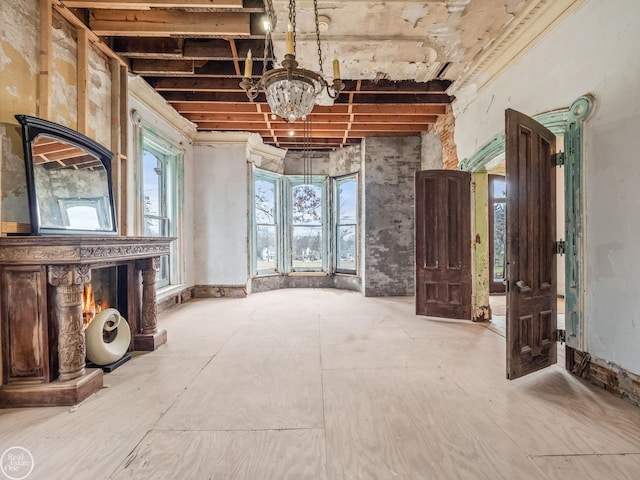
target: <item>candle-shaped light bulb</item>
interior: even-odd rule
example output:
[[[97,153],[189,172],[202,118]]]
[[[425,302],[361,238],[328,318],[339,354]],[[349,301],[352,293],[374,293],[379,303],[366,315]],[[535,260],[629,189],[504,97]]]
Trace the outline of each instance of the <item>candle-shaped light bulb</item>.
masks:
[[[252,58],[251,51],[249,48],[245,62],[245,66],[244,75],[245,78],[251,78],[252,76]]]
[[[333,62],[333,75],[334,79],[339,79],[341,78],[340,73],[340,66],[339,61],[338,59],[334,59]]]
[[[291,23],[288,24],[288,25],[286,37],[286,54],[289,55],[295,55],[294,47],[294,43],[293,28]]]

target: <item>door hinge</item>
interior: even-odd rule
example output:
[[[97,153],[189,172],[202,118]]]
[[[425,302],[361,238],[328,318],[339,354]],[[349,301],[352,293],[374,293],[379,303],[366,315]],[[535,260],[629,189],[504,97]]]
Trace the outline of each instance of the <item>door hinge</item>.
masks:
[[[554,253],[558,255],[564,255],[566,250],[566,242],[562,240],[555,242],[555,249]]]
[[[565,164],[565,153],[563,152],[559,152],[555,154],[555,165],[558,166],[564,166]]]
[[[555,332],[555,338],[556,342],[565,343],[566,341],[566,330],[562,329],[556,329]]]

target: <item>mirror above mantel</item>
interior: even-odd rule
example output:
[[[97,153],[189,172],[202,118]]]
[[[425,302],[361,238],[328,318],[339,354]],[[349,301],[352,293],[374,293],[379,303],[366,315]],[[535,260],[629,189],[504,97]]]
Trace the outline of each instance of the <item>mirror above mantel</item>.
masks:
[[[97,234],[102,235],[117,234],[111,173],[111,160],[113,156],[109,150],[88,137],[61,125],[35,117],[24,115],[15,115],[22,126],[32,234],[80,234],[84,235]]]

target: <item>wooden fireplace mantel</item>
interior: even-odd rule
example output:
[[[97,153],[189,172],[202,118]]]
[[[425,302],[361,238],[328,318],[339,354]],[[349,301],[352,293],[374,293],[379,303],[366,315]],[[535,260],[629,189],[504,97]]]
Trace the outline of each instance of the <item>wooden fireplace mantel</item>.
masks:
[[[142,237],[57,235],[51,236],[0,237],[0,335],[2,343],[2,384],[0,388],[0,407],[71,405],[79,403],[102,387],[102,370],[85,368],[85,345],[81,299],[85,284],[90,283],[92,269],[113,266],[126,266],[127,312],[122,312],[129,322],[132,333],[131,350],[147,351],[154,350],[167,341],[166,331],[157,327],[155,276],[160,257],[169,253],[172,238]]]
[[[158,257],[169,253],[170,243],[174,238],[160,237],[136,237],[100,236],[51,235],[53,236],[0,237],[0,265],[29,265],[38,264],[55,265],[76,263],[81,264],[93,264],[143,258]]]

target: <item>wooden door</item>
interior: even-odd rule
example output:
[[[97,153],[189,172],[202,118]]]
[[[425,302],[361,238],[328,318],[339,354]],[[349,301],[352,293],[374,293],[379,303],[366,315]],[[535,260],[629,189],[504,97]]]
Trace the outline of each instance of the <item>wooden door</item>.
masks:
[[[557,347],[555,335],[557,318],[556,264],[555,249],[555,137],[549,130],[525,115],[510,109],[506,111],[506,158],[505,162],[507,185],[507,278],[508,282],[507,305],[507,378],[515,379],[556,363]]]
[[[471,174],[467,172],[447,170],[430,170],[416,173],[415,239],[416,243],[416,314],[422,315],[464,319],[471,319],[471,231],[470,194]]]

